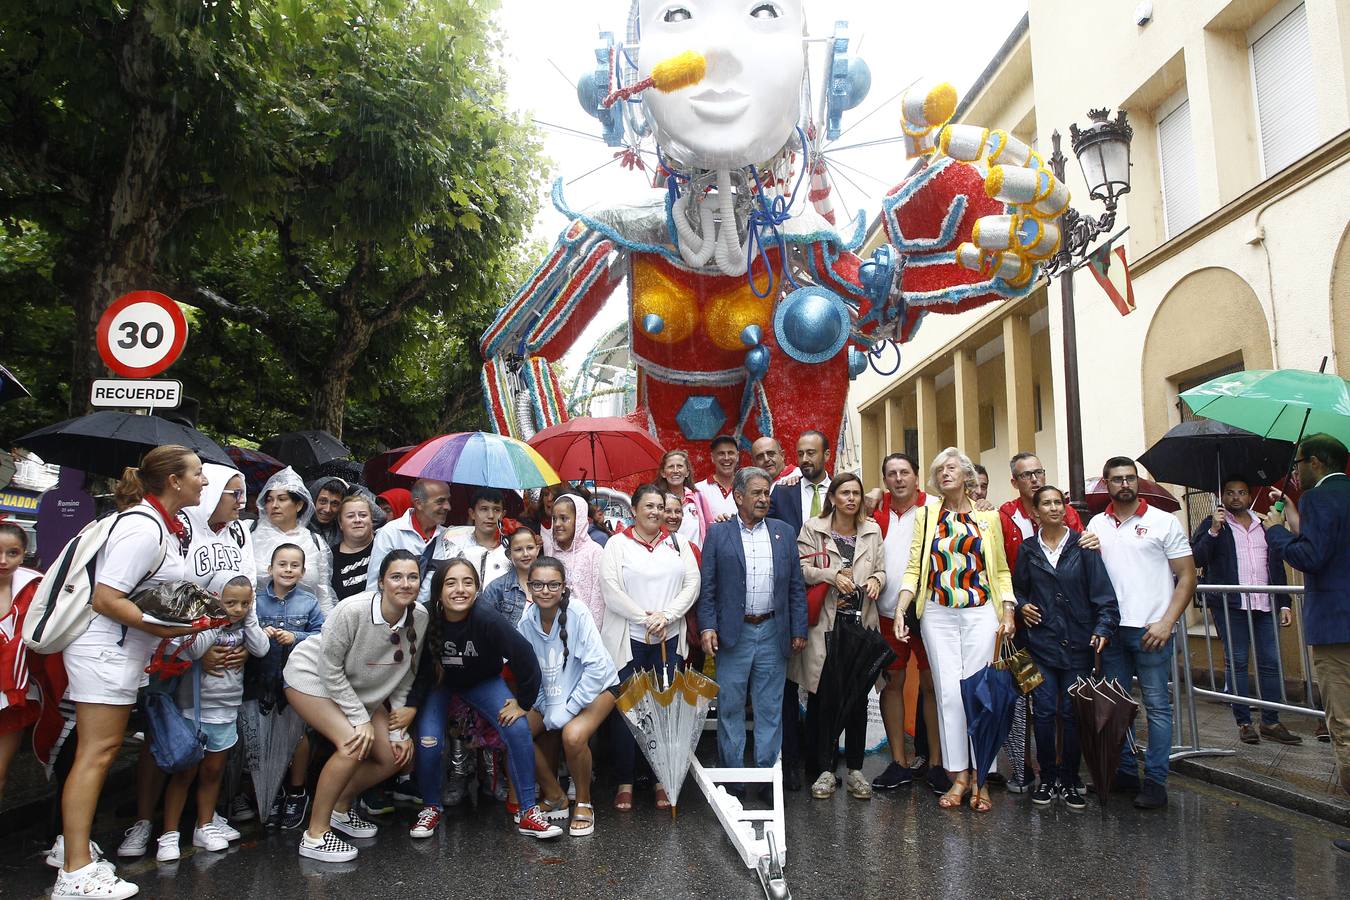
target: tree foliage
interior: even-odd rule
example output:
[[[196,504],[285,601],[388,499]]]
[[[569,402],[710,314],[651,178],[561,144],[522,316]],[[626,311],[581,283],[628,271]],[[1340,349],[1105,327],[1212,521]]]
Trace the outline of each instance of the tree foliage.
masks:
[[[489,4],[472,0],[254,2],[143,0],[127,3],[36,2],[0,12],[0,214],[8,233],[0,252],[15,242],[41,250],[30,263],[0,267],[0,279],[38,281],[70,308],[70,406],[82,407],[89,378],[100,374],[92,340],[93,324],[111,299],[134,287],[154,287],[197,309],[186,356],[172,371],[202,403],[201,421],[216,434],[257,439],[281,429],[314,425],[341,434],[349,418],[358,447],[419,439],[441,425],[478,423],[476,339],[525,266],[516,246],[532,215],[538,175],[537,146],[528,129],[507,115]],[[5,333],[29,327],[0,318]]]

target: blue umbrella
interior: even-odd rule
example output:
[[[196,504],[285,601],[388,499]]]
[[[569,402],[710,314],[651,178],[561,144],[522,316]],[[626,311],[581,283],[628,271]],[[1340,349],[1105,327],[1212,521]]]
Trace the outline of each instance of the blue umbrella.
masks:
[[[1019,694],[1011,673],[1005,669],[995,668],[991,663],[974,675],[961,680],[961,689],[973,759],[976,769],[978,786],[983,787],[990,769],[1011,729],[1015,702]]]

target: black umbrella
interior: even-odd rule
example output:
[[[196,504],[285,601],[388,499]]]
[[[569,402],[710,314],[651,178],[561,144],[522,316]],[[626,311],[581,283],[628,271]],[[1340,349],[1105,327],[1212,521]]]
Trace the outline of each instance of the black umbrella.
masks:
[[[0,404],[31,396],[31,394],[6,367],[0,365]]]
[[[300,470],[311,469],[331,461],[351,458],[351,451],[339,440],[324,430],[306,430],[281,434],[264,441],[260,446],[260,450]]]
[[[821,719],[819,758],[828,766],[836,754],[838,737],[858,704],[865,702],[880,673],[896,658],[894,652],[879,632],[864,628],[855,614],[839,611],[836,615],[833,628],[827,636],[827,654],[819,679],[816,693]]]
[[[125,467],[138,465],[146,452],[160,445],[178,444],[193,450],[203,461],[229,466],[234,465],[225,450],[201,432],[160,417],[106,410],[50,425],[17,439],[14,443],[39,455],[43,461],[112,477],[119,477]]]
[[[1158,481],[1206,491],[1222,489],[1222,482],[1226,477],[1243,476],[1252,487],[1272,484],[1282,476],[1295,447],[1288,441],[1267,439],[1242,429],[1209,419],[1196,419],[1173,427],[1138,459]]]

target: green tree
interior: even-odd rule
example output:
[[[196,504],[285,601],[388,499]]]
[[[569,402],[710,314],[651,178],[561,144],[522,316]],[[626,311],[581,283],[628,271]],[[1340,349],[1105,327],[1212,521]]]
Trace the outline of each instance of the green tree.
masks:
[[[404,432],[388,415],[402,412],[422,427],[455,419],[477,388],[476,336],[516,282],[518,236],[529,224],[538,187],[537,147],[528,129],[505,114],[489,5],[471,0],[208,4],[149,0],[128,5],[45,3],[3,14],[0,38],[0,212],[7,223],[35,222],[52,239],[52,280],[74,311],[70,405],[78,411],[99,368],[92,341],[93,327],[109,300],[130,287],[155,287],[198,309],[183,378],[210,400],[202,415],[217,433],[263,435],[284,425],[312,424],[341,435],[351,393],[363,438]]]

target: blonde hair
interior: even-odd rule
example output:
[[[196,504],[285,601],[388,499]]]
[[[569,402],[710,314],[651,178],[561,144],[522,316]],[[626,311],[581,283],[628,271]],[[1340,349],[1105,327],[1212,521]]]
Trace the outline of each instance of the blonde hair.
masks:
[[[949,459],[955,459],[960,466],[964,475],[963,483],[967,493],[972,493],[976,488],[978,484],[976,469],[971,459],[955,446],[945,448],[936,455],[930,467],[927,487],[929,491],[940,496],[942,493],[938,478],[941,467]]]
[[[147,495],[161,494],[167,489],[170,476],[183,476],[188,470],[188,459],[195,456],[195,452],[183,445],[159,445],[144,455],[139,467],[126,467],[114,490],[115,500],[119,510],[124,510],[139,503]]]

